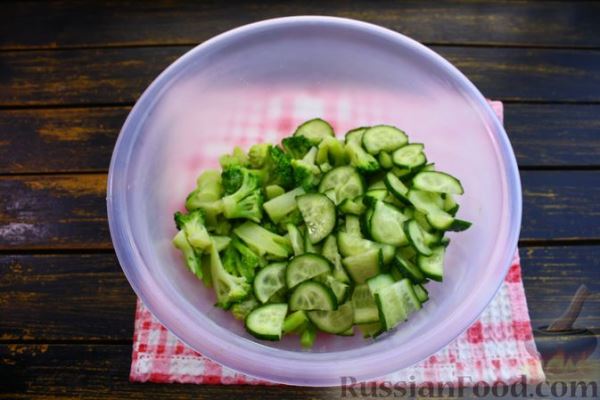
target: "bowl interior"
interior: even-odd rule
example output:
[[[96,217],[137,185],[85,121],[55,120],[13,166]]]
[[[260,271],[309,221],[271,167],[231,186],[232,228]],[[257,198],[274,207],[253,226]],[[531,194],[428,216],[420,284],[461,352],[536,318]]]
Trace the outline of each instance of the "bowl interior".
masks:
[[[122,131],[113,159],[109,191],[111,229],[119,257],[132,286],[160,320],[189,345],[229,367],[260,377],[286,383],[336,384],[341,374],[370,378],[407,366],[435,352],[464,330],[489,302],[501,282],[514,249],[520,219],[519,184],[513,156],[504,133],[485,101],[469,82],[441,59],[410,40],[379,27],[347,20],[310,17],[269,21],[238,29],[205,43],[183,57],[158,78],[138,102]],[[214,294],[190,274],[170,242],[175,230],[172,216],[195,185],[195,177],[205,168],[218,166],[218,155],[230,151],[235,144],[246,148],[257,141],[275,141],[292,132],[296,124],[315,116],[331,121],[339,137],[352,127],[382,123],[395,125],[407,131],[411,141],[424,143],[430,162],[461,179],[465,189],[458,216],[473,222],[473,227],[464,233],[450,235],[444,283],[430,283],[430,301],[411,320],[375,341],[366,341],[358,334],[352,338],[323,335],[311,351],[301,351],[296,336],[274,344],[255,340],[231,314],[214,307]],[[361,366],[352,365],[351,359],[362,362]]]

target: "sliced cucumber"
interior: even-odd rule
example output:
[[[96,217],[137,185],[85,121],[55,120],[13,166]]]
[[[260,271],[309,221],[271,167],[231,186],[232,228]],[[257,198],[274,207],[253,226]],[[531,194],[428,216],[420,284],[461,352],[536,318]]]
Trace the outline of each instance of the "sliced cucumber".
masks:
[[[319,329],[324,332],[336,334],[339,334],[352,328],[353,324],[353,309],[350,301],[340,305],[336,311],[309,311],[307,314],[311,322]]]
[[[374,205],[376,201],[380,201],[384,199],[388,196],[388,192],[386,188],[381,188],[383,189],[376,189],[368,190],[363,197],[363,201],[365,205],[370,206]]]
[[[361,230],[359,217],[352,215],[348,215],[345,219],[345,229],[346,233],[357,236],[361,237]]]
[[[319,242],[331,233],[335,227],[336,221],[336,213],[335,204],[325,195],[317,193],[313,193],[300,196],[296,199],[299,209],[306,224],[308,237],[313,244]]]
[[[350,336],[354,336],[354,328],[353,326],[347,329],[347,330],[337,334],[339,336],[344,336],[348,337]]]
[[[335,295],[331,289],[322,283],[313,281],[307,281],[298,285],[291,295],[289,302],[290,310],[294,311],[299,310],[333,310],[337,309],[338,303]]]
[[[334,131],[330,124],[320,118],[316,118],[305,122],[298,127],[294,133],[294,136],[303,136],[307,139],[314,145],[318,145],[324,138],[329,137],[335,137]]]
[[[296,256],[303,254],[305,252],[304,243],[304,239],[301,232],[295,225],[291,224],[287,224],[286,226],[293,251]]]
[[[390,172],[385,175],[384,182],[386,187],[391,194],[401,202],[406,205],[410,205],[411,204],[407,197],[406,197],[409,190],[399,178],[391,172]]]
[[[414,284],[413,287],[414,292],[418,299],[421,304],[425,303],[429,298],[429,296],[428,292],[425,287],[421,284]]]
[[[381,273],[383,265],[381,250],[378,249],[372,250],[357,255],[344,258],[342,262],[353,281],[360,284],[365,282],[368,279]]]
[[[338,304],[344,303],[349,295],[350,290],[350,286],[347,284],[339,281],[332,276],[329,272],[328,274],[321,275],[314,278],[314,280],[324,284],[332,290],[336,297]]]
[[[425,275],[418,266],[414,264],[410,261],[404,258],[397,254],[394,265],[400,272],[404,276],[410,279],[414,283],[420,283],[425,281]]]
[[[336,236],[331,235],[325,239],[322,250],[322,255],[330,261],[333,266],[332,274],[335,279],[343,283],[349,283],[350,279],[345,271],[341,261],[342,259],[340,253],[339,255]]]
[[[423,272],[425,276],[436,281],[442,281],[443,279],[444,260],[445,248],[444,246],[440,246],[433,249],[431,256],[418,255],[417,262],[421,271]]]
[[[382,250],[383,262],[385,264],[390,263],[394,257],[395,250],[394,246],[378,243],[343,232],[339,232],[337,236],[337,242],[341,255],[345,257],[356,256],[372,250]]]
[[[261,306],[251,311],[247,316],[245,320],[245,326],[248,332],[259,339],[270,340],[280,340],[282,335],[283,325],[288,309],[288,305],[284,303],[279,304],[269,304]]]
[[[379,290],[375,295],[375,301],[378,307],[380,315],[380,320],[385,330],[390,330],[403,321],[413,312],[421,308],[421,304],[418,299],[413,289],[412,283],[407,278]]]
[[[301,334],[300,341],[301,346],[305,348],[311,348],[314,344],[316,337],[317,331],[315,327],[312,323],[308,323],[306,327]]]
[[[454,197],[450,194],[446,194],[444,198],[443,209],[445,211],[450,214],[450,215],[455,216],[459,208],[459,204],[455,201]]]
[[[263,207],[273,222],[278,222],[297,208],[296,197],[304,194],[305,192],[303,188],[299,187],[286,193],[276,197],[264,203]]]
[[[328,190],[333,189],[335,192],[335,203],[338,204],[342,203],[346,199],[353,199],[363,194],[365,189],[365,184],[363,179],[356,169],[350,166],[343,166],[332,169],[324,175],[319,185],[319,192],[323,193]]]
[[[374,155],[379,153],[382,151],[391,152],[405,145],[408,141],[407,135],[401,130],[395,127],[387,125],[378,125],[369,128],[363,133],[362,142],[363,146],[369,153]]]
[[[255,297],[263,303],[267,302],[271,296],[281,289],[285,287],[285,279],[286,263],[273,263],[259,270],[255,277],[253,284]]]
[[[374,181],[369,185],[367,187],[367,192],[373,190],[379,189],[383,189],[383,190],[387,189],[385,183],[383,179],[379,179]]]
[[[391,285],[395,282],[394,278],[389,274],[380,274],[367,280],[367,284],[370,291],[373,295],[379,291],[379,290]]]
[[[454,231],[458,232],[463,231],[469,228],[472,224],[471,222],[458,219],[454,219],[452,223],[448,229],[450,231]]]
[[[414,169],[419,167],[423,165],[427,162],[425,155],[423,152],[424,146],[423,144],[416,143],[414,144],[410,144],[400,148],[393,153],[392,157],[393,163],[397,166],[404,168]]]
[[[431,232],[434,230],[427,220],[426,214],[420,211],[416,210],[414,211],[413,217],[424,231]]]
[[[401,246],[408,244],[408,240],[402,228],[404,222],[408,219],[395,207],[382,201],[376,201],[373,214],[369,224],[370,228],[370,235],[376,242],[388,244],[394,246]]]
[[[355,287],[351,298],[354,312],[354,323],[361,324],[379,321],[379,313],[373,296],[367,284],[362,284]]]
[[[383,328],[380,322],[378,321],[376,322],[363,324],[359,324],[357,325],[362,334],[363,334],[363,338],[374,338],[384,332]]]
[[[308,319],[306,314],[304,310],[299,310],[290,314],[285,318],[284,323],[282,329],[284,333],[289,333],[294,332],[298,333],[302,331],[306,326]]]
[[[452,176],[443,172],[431,171],[422,171],[415,175],[412,180],[413,186],[417,189],[430,192],[454,194],[463,194],[464,190],[459,180]]]
[[[454,217],[447,213],[441,210],[431,211],[426,215],[427,220],[431,226],[436,229],[443,230],[450,230],[453,225],[455,221]]]
[[[415,219],[404,222],[403,228],[406,235],[412,246],[416,249],[419,254],[422,254],[427,256],[432,254],[431,250],[428,246],[425,241],[424,233]]]
[[[327,259],[317,254],[310,253],[306,253],[302,255],[294,257],[289,263],[286,270],[286,284],[288,288],[292,288],[300,283],[317,276],[331,271],[331,264]]]
[[[386,170],[393,168],[394,164],[393,163],[391,154],[387,152],[383,151],[379,153],[378,158],[379,163],[381,167],[382,168]]]

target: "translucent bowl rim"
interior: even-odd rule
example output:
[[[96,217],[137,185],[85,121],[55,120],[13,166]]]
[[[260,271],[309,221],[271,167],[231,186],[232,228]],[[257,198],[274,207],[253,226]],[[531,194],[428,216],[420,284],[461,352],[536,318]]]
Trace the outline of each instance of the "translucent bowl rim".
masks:
[[[107,184],[107,208],[110,232],[117,257],[127,278],[135,292],[157,319],[182,341],[205,356],[223,365],[247,375],[283,384],[314,386],[332,386],[340,384],[340,376],[351,376],[361,381],[374,379],[412,365],[428,357],[443,348],[471,325],[495,296],[509,268],[519,237],[522,210],[521,187],[516,159],[505,131],[486,100],[474,85],[455,67],[431,49],[397,32],[372,24],[351,19],[323,16],[295,16],[266,20],[242,26],[213,37],[187,52],[162,72],[143,93],[129,114],[121,130],[112,155]],[[145,117],[162,91],[196,57],[253,32],[276,28],[306,25],[306,24],[343,27],[382,37],[419,53],[447,71],[478,104],[492,128],[498,152],[503,163],[501,172],[506,177],[510,215],[507,237],[499,250],[493,252],[498,255],[498,282],[481,302],[464,308],[435,329],[445,334],[429,337],[427,349],[389,348],[385,351],[353,359],[318,359],[315,354],[273,349],[250,341],[240,341],[238,335],[220,336],[198,325],[191,336],[184,317],[176,312],[178,305],[164,293],[146,270],[146,266],[133,237],[127,213],[127,173],[117,173],[125,169],[138,133],[137,126]],[[451,322],[461,319],[461,324]],[[292,359],[281,357],[294,355]]]

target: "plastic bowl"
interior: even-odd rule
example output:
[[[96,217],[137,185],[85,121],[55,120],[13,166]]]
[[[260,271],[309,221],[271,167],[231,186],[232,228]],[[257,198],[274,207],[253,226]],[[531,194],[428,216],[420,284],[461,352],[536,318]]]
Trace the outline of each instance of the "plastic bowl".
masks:
[[[304,16],[268,20],[234,29],[197,46],[168,67],[146,90],[128,116],[115,147],[109,173],[107,200],[111,235],[118,258],[132,287],[154,315],[173,333],[192,348],[223,365],[252,376],[279,383],[313,386],[339,385],[341,376],[351,376],[360,381],[380,377],[419,362],[447,345],[476,319],[493,297],[505,276],[516,247],[521,217],[521,192],[517,166],[507,135],[485,99],[467,78],[439,55],[401,34],[367,23],[331,17]],[[428,156],[441,169],[460,177],[467,193],[461,199],[460,217],[473,221],[473,227],[453,238],[447,252],[445,282],[430,284],[431,299],[422,310],[396,330],[370,342],[358,335],[348,338],[323,334],[311,351],[301,351],[296,337],[273,343],[256,340],[230,314],[214,307],[214,294],[188,272],[170,242],[175,232],[172,215],[195,184],[195,177],[201,167],[216,164],[216,156],[228,150],[221,139],[234,128],[224,122],[234,120],[240,107],[254,107],[257,90],[267,97],[283,89],[322,93],[342,87],[352,91],[373,90],[384,93],[398,113],[383,119],[375,114],[363,118],[364,123],[393,123],[407,130],[412,141],[425,143]],[[255,131],[248,132],[247,143],[253,143]],[[311,104],[306,105],[306,117],[311,116]]]

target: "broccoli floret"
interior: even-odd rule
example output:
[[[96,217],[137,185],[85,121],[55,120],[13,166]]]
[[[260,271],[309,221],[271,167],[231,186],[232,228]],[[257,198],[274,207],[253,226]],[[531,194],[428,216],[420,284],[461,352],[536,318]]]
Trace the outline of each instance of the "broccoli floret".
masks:
[[[224,216],[220,215],[216,220],[216,223],[212,226],[211,227],[210,231],[214,232],[214,234],[219,235],[229,235],[231,231],[232,226],[229,220],[227,220]]]
[[[311,142],[304,136],[299,135],[287,137],[282,140],[282,144],[287,153],[294,159],[300,159],[304,157],[311,147],[312,146]]]
[[[346,152],[343,143],[337,139],[333,137],[325,137],[321,142],[318,147],[318,151],[316,157],[316,163],[320,165],[327,163],[333,166],[338,166],[346,164]]]
[[[259,302],[253,294],[250,294],[247,298],[242,301],[238,303],[232,304],[231,311],[234,317],[239,320],[245,320],[246,316],[253,310],[261,304]]]
[[[370,173],[377,172],[380,168],[379,164],[375,158],[364,150],[361,145],[353,142],[351,142],[346,144],[346,152],[350,160],[350,164],[355,167],[360,171],[364,173]]]
[[[194,249],[189,242],[184,231],[180,230],[175,236],[172,241],[173,245],[182,252],[185,259],[186,264],[188,268],[194,275],[200,279],[204,278],[203,277],[202,268],[201,257]]]
[[[219,171],[215,170],[207,170],[198,177],[196,189],[189,194],[186,200],[186,207],[188,210],[192,210],[200,208],[204,205],[220,199],[223,190],[221,182],[221,175]]]
[[[236,250],[232,245],[228,245],[222,253],[221,258],[222,264],[225,270],[230,274],[236,276],[240,276],[237,271],[238,258],[238,254]]]
[[[279,258],[285,258],[289,257],[292,251],[291,245],[289,239],[274,233],[255,223],[247,221],[234,229],[234,233],[244,242],[261,256],[266,253]]]
[[[244,151],[236,145],[232,154],[231,155],[227,154],[220,157],[219,161],[223,169],[234,165],[241,166],[248,166],[248,157]]]
[[[241,175],[241,184],[234,192],[222,198],[224,216],[228,218],[246,218],[260,223],[262,216],[262,207],[263,199],[258,176],[247,169],[242,167],[229,167],[222,174],[223,184],[227,192],[235,183],[236,185]]]
[[[221,177],[223,189],[225,195],[229,195],[237,191],[241,186],[243,182],[244,176],[244,172],[246,169],[238,165],[233,165],[226,168],[224,168],[222,174],[221,172]]]
[[[231,241],[231,246],[238,252],[237,267],[237,271],[239,275],[244,277],[249,282],[254,280],[256,269],[264,265],[263,259],[236,237]]]
[[[204,216],[202,210],[195,210],[185,214],[177,211],[174,216],[175,222],[178,229],[184,232],[188,241],[193,247],[202,252],[208,248],[212,243],[205,225],[204,224]]]
[[[317,152],[317,148],[313,146],[306,155],[300,160],[292,160],[292,164],[294,180],[295,185],[303,188],[304,190],[309,191],[315,188],[315,186],[319,183],[321,171],[317,165],[315,165],[315,159]]]
[[[251,288],[245,278],[233,275],[226,270],[222,262],[219,254],[215,245],[210,245],[210,266],[212,281],[217,297],[217,301],[216,306],[226,309],[230,307],[232,303],[238,302],[246,297],[250,292]]]
[[[249,150],[248,154],[249,164],[251,168],[259,169],[265,166],[268,160],[270,154],[270,150],[272,146],[269,144],[264,143],[258,144],[252,146]]]
[[[269,184],[274,185],[278,185],[287,190],[293,187],[293,172],[290,157],[277,146],[273,146],[270,150],[269,175]]]

